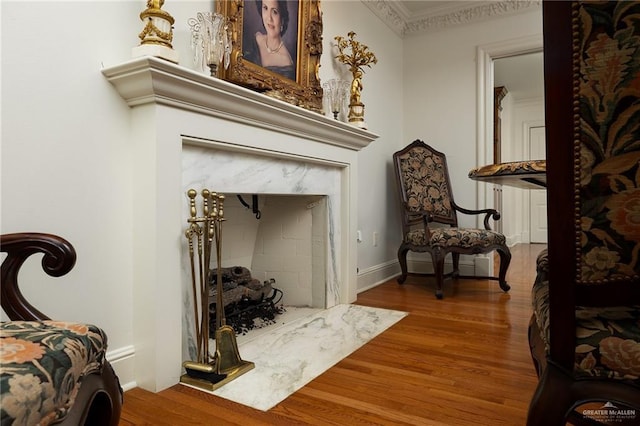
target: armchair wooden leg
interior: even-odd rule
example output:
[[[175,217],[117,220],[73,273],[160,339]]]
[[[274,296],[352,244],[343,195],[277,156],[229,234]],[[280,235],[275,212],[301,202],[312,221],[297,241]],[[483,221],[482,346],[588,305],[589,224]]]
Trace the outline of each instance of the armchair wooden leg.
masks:
[[[512,257],[509,249],[505,246],[504,248],[498,248],[497,250],[499,254],[500,258],[499,283],[500,288],[505,292],[509,291],[511,287],[510,287],[506,281],[506,274]]]
[[[407,261],[406,259],[409,249],[403,245],[401,245],[398,251],[398,259],[400,264],[401,270],[401,276],[397,278],[397,282],[400,284],[404,283],[406,279],[408,274]]]
[[[444,256],[439,256],[435,254],[432,254],[432,259],[434,267],[434,273],[436,280],[436,289],[435,294],[437,299],[442,299],[443,297],[444,268]]]
[[[456,278],[460,275],[459,271],[459,267],[460,253],[452,253],[453,270],[451,274],[452,278]]]

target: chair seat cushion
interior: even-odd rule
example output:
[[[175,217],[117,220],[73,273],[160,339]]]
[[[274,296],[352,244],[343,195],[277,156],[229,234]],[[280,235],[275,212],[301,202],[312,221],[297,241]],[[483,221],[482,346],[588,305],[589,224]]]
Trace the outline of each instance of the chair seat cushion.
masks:
[[[505,244],[506,240],[504,235],[494,231],[481,229],[467,228],[447,227],[445,228],[430,228],[431,234],[430,241],[426,241],[425,233],[424,229],[418,229],[410,231],[406,234],[405,242],[415,245],[421,246],[428,245],[441,248],[458,247],[468,249],[483,249],[492,246]]]
[[[45,425],[64,417],[74,401],[84,375],[101,370],[105,357],[107,338],[102,330],[92,325],[51,321],[9,321],[0,323],[0,364],[2,368],[0,375],[1,424]]]
[[[575,372],[578,376],[587,377],[603,377],[629,381],[640,385],[640,305],[616,307],[577,307],[576,312],[576,341]],[[533,307],[536,320],[548,352],[549,332],[549,313],[548,280],[541,279],[536,281],[533,287]]]

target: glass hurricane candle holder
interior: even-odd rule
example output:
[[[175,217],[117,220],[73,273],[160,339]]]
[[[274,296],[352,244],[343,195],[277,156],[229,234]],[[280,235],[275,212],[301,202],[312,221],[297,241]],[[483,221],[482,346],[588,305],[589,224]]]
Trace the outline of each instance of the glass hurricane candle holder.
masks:
[[[349,84],[347,81],[338,79],[332,79],[323,84],[323,88],[326,94],[331,112],[332,112],[334,119],[338,120],[338,117],[345,107],[346,97],[349,92]]]
[[[190,18],[188,21],[191,31],[191,44],[194,54],[194,63],[202,70],[209,69],[211,77],[216,77],[219,64],[224,64],[226,70],[229,66],[231,50],[231,40],[228,33],[228,26],[225,17],[221,14],[210,12],[198,12],[195,18]]]

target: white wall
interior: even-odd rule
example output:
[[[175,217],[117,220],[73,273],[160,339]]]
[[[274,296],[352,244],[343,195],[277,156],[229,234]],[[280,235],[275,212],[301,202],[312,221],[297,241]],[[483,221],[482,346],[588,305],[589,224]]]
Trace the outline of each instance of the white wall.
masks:
[[[23,289],[27,298],[49,316],[66,320],[91,322],[102,326],[108,333],[110,350],[124,356],[132,352],[132,261],[132,167],[128,143],[129,109],[100,72],[102,65],[122,61],[129,57],[129,49],[136,43],[141,5],[137,2],[42,2],[2,1],[2,190],[1,233],[32,231],[57,234],[66,238],[76,247],[78,258],[75,268],[65,278],[53,279],[40,272],[39,261],[33,259],[26,270]]]
[[[324,47],[320,76],[323,81],[336,76],[350,80],[346,66],[332,59],[337,53],[334,37],[338,35],[346,38],[349,31],[355,31],[357,40],[365,44],[376,56],[379,62],[366,70],[363,80],[362,100],[365,105],[365,118],[370,130],[381,137],[359,152],[358,228],[364,239],[358,246],[358,267],[359,271],[358,288],[362,290],[380,282],[398,271],[396,252],[401,242],[399,209],[396,200],[396,184],[391,161],[391,157],[403,139],[403,61],[403,50],[402,40],[359,1],[347,1],[325,0],[322,4],[324,15]],[[378,234],[378,246],[374,246],[373,236],[374,232]]]
[[[39,261],[30,262],[25,269],[24,293],[34,304],[52,317],[94,323],[104,328],[109,336],[109,356],[125,387],[134,385],[136,374],[132,295],[135,284],[133,274],[134,251],[131,232],[133,228],[132,207],[133,203],[132,178],[135,168],[129,141],[129,108],[101,73],[101,67],[115,65],[130,59],[130,49],[139,43],[137,36],[143,28],[138,16],[147,2],[129,0],[125,1],[47,1],[39,2],[1,1],[2,49],[2,203],[0,231],[4,233],[28,231],[47,232],[65,236],[78,250],[78,263],[68,276],[55,280],[39,272]],[[379,246],[373,247],[369,237],[359,247],[360,269],[368,270],[395,259],[399,228],[396,204],[388,201],[395,193],[389,159],[402,139],[402,41],[359,2],[328,0],[322,3],[324,22],[324,52],[320,74],[322,80],[335,77],[341,66],[334,66],[331,51],[334,36],[356,30],[359,40],[368,45],[381,61],[365,73],[363,97],[369,129],[381,137],[360,153],[358,215],[361,229],[366,236],[379,231]],[[211,9],[213,2],[168,0],[163,8],[175,18],[174,48],[180,52],[180,65],[192,68],[187,20],[198,11]]]
[[[477,47],[524,37],[542,35],[542,22],[541,9],[534,11],[517,15],[464,26],[457,26],[439,31],[409,37],[404,40],[403,91],[405,140],[400,143],[406,145],[418,137],[446,154],[456,201],[462,207],[475,208],[478,204],[475,183],[467,178],[468,171],[479,164],[476,150],[477,132],[477,83],[476,55]],[[475,219],[461,217],[461,226],[475,226]]]

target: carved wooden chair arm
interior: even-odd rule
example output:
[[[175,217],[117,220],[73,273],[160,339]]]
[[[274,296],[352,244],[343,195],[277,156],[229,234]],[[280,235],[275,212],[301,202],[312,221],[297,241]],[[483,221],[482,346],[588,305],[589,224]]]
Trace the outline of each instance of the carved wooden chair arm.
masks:
[[[42,268],[49,276],[58,277],[66,274],[74,267],[76,259],[76,252],[72,245],[66,240],[55,235],[40,233],[15,233],[13,234],[5,234],[0,236],[0,251],[8,253],[1,266],[1,306],[11,320],[23,320],[28,321],[49,319],[46,315],[35,308],[26,300],[20,291],[18,283],[18,274],[23,264],[31,255],[40,253],[44,254],[42,261]]]
[[[489,221],[491,219],[495,220],[499,220],[501,216],[498,211],[494,209],[490,209],[472,210],[461,207],[454,203],[453,206],[455,210],[460,212],[464,214],[473,215],[477,215],[484,214],[485,216],[483,220],[484,228],[487,230],[491,230],[491,227]]]
[[[409,209],[405,207],[405,212],[410,220],[419,220],[417,219],[426,220],[426,222],[434,221],[433,220],[433,214],[430,212],[423,210],[418,211],[414,210],[409,210]]]
[[[423,227],[426,239],[430,238],[431,232],[429,228],[429,222],[433,221],[433,215],[431,212],[424,210],[410,210],[406,204],[407,203],[403,203],[407,222],[417,225],[419,220]]]

